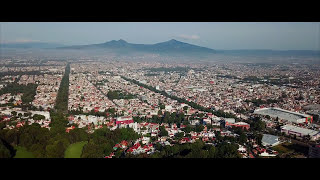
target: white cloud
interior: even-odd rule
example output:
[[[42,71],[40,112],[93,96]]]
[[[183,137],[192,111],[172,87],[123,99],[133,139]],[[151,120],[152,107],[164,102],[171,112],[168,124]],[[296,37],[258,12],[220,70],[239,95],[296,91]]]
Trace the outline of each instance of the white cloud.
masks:
[[[179,35],[176,37],[184,39],[185,40],[196,40],[200,38],[198,35],[188,35],[183,34]]]

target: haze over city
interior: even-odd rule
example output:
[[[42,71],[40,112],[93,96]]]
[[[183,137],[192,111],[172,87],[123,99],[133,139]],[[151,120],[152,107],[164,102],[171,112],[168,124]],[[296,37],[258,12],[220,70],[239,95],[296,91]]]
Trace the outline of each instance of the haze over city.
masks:
[[[7,22],[0,25],[0,158],[197,158],[320,158],[320,54],[319,43],[320,23],[314,22],[224,22],[169,22],[97,22],[93,23],[51,22],[31,23]]]
[[[68,22],[25,22],[21,23],[17,22],[7,22],[5,23],[0,23],[1,37],[0,43],[29,42],[43,42],[58,43],[66,45],[79,45],[103,43],[107,41],[123,39],[129,42],[139,44],[152,44],[169,40],[174,39],[214,49],[222,49],[226,50],[237,49],[261,49],[284,50],[320,50],[320,23],[316,22],[111,22],[76,22],[72,23]]]

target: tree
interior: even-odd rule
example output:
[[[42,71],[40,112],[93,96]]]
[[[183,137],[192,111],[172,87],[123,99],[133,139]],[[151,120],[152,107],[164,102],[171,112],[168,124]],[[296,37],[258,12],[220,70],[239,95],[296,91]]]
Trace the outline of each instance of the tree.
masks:
[[[14,115],[14,118],[17,114],[17,112],[16,111],[12,111],[11,113],[13,117]]]
[[[46,148],[46,154],[48,158],[62,158],[64,157],[64,153],[66,149],[66,146],[65,148],[63,140],[57,140],[59,141],[55,141],[52,145],[48,145]]]
[[[218,144],[217,147],[217,157],[220,158],[241,158],[241,156],[238,152],[238,145],[233,143],[221,142],[223,143]]]
[[[34,114],[33,119],[36,120],[42,120],[43,119],[44,121],[45,117],[45,116],[37,114]]]
[[[6,127],[6,123],[5,122],[1,122],[0,125],[0,130],[1,130]]]
[[[185,133],[189,133],[194,129],[190,126],[192,125],[188,125],[183,129],[185,132]]]
[[[210,146],[209,150],[208,151],[208,158],[216,158],[216,154],[217,152],[215,147],[214,146]]]
[[[220,142],[223,138],[221,135],[221,132],[220,131],[216,131],[214,132],[215,134],[216,141]]]
[[[198,132],[199,132],[203,131],[204,127],[201,123],[200,125],[196,125],[195,127],[195,131]]]
[[[0,142],[0,158],[10,158],[11,156],[9,149],[7,149],[7,148],[3,143],[1,139]]]
[[[177,139],[181,139],[184,135],[184,133],[182,132],[175,134],[175,136]]]
[[[247,141],[247,137],[245,133],[243,131],[241,134],[240,132],[239,141],[240,144],[245,144]]]
[[[168,132],[165,128],[164,126],[160,126],[159,128],[160,132],[159,135],[162,136],[168,136]]]
[[[33,144],[30,148],[30,150],[35,157],[38,158],[42,158],[46,157],[46,151],[45,147],[47,146],[40,144]]]
[[[165,105],[164,104],[160,104],[160,106],[159,104],[160,110],[165,109]]]
[[[263,135],[259,133],[255,133],[255,131],[253,134],[254,138],[256,141],[258,145],[262,145],[262,141]]]

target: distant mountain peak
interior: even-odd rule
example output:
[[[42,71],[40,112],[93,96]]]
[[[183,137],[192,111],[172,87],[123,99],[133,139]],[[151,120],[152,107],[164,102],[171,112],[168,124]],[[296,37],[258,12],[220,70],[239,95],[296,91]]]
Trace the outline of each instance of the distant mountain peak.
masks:
[[[175,39],[172,39],[166,42],[173,43],[184,43]]]
[[[118,41],[118,42],[127,43],[125,40],[121,39],[119,40]]]
[[[109,41],[105,43],[104,44],[104,45],[111,46],[117,46],[115,47],[121,46],[125,46],[129,45],[129,43],[122,39],[118,40],[115,40]]]
[[[125,40],[121,39],[117,40],[113,40],[105,42],[106,43],[127,43]]]
[[[174,39],[172,39],[168,41],[171,42],[180,42]]]

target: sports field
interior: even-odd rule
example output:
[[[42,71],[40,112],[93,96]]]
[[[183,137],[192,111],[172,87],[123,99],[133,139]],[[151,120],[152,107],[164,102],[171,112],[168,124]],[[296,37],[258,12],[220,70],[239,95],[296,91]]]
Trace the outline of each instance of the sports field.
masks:
[[[81,141],[83,142],[79,142],[72,144],[66,149],[65,154],[65,158],[80,158],[81,156],[82,150],[85,144],[89,143],[85,141]]]

